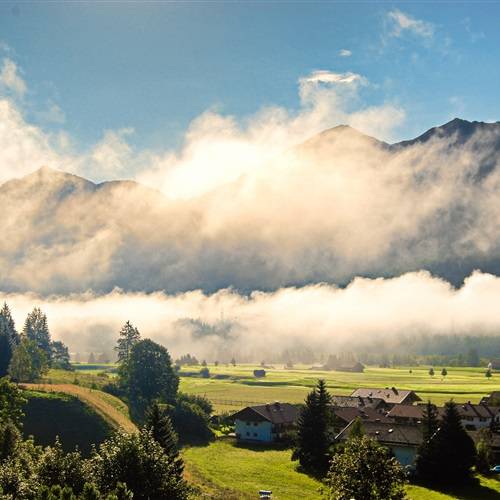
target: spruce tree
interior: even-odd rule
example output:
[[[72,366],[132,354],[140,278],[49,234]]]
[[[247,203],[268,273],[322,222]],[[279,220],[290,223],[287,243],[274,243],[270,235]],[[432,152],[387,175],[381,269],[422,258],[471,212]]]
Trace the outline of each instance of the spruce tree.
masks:
[[[171,421],[170,417],[162,410],[157,402],[150,406],[150,407],[146,415],[146,421],[145,426],[150,430],[153,437],[160,445],[173,464],[179,481],[182,480],[184,467],[183,461],[179,454],[178,447],[178,438]]]
[[[32,312],[27,316],[23,330],[23,334],[27,339],[35,342],[38,348],[42,350],[46,354],[48,362],[50,363],[52,354],[51,339],[46,316],[41,310],[40,308],[34,308]]]
[[[292,460],[298,460],[304,469],[323,474],[327,471],[329,459],[329,448],[332,440],[330,434],[330,426],[332,422],[329,406],[331,398],[328,392],[324,381],[320,380],[316,388],[306,397],[305,404],[301,411],[298,422],[296,447],[292,456]]]
[[[115,349],[118,354],[118,362],[121,364],[126,363],[129,357],[132,348],[141,338],[138,329],[131,324],[130,321],[127,321],[120,331],[118,340]]]
[[[454,403],[451,401],[446,403],[443,417],[440,426],[431,438],[421,447],[417,461],[417,472],[424,479],[432,483],[451,484],[469,479],[471,475],[471,469],[475,462],[476,454],[474,443],[462,426],[459,414]]]
[[[9,338],[13,348],[20,342],[20,338],[19,334],[16,329],[14,320],[13,320],[10,309],[5,301],[0,313],[0,324],[3,323],[4,327],[8,333]]]
[[[13,352],[13,347],[7,330],[5,327],[4,323],[0,320],[0,378],[5,376],[8,372],[8,368],[10,364],[12,358]]]

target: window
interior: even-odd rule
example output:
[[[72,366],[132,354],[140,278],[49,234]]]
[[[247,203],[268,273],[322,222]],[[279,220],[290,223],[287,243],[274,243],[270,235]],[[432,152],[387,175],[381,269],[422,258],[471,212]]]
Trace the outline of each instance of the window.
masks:
[[[251,423],[250,422],[246,422],[247,427],[248,426],[251,426]]]
[[[247,431],[246,434],[248,436],[250,436],[250,432]]]
[[[254,422],[254,426],[258,426],[258,423],[256,422]]]
[[[254,433],[253,436],[256,437],[257,437],[257,433]]]

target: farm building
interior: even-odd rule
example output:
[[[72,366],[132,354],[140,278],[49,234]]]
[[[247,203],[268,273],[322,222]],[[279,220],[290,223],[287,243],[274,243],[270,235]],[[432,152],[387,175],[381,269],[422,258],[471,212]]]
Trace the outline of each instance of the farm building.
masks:
[[[288,403],[282,403],[276,402],[271,404],[247,407],[233,415],[236,436],[239,441],[268,442],[278,441],[283,438],[285,432],[295,426],[299,415],[299,411],[295,406]]]
[[[482,398],[480,402],[480,404],[486,404],[492,406],[500,406],[500,391],[494,391],[489,394],[489,395]]]
[[[392,422],[381,422],[363,421],[363,428],[366,435],[376,440],[381,444],[389,448],[394,456],[402,466],[414,464],[418,448],[423,439],[421,425],[414,425],[396,424]],[[336,440],[341,441],[345,441],[349,438],[352,422],[336,436]]]
[[[377,422],[394,422],[391,418],[387,416],[387,412],[384,410],[377,410],[372,408],[346,407],[336,407],[332,406],[331,410],[334,417],[333,421],[334,423],[333,427],[335,432],[340,432],[344,427],[357,418],[359,418],[363,423],[368,421]]]
[[[360,388],[355,390],[351,395],[352,397],[377,398],[382,399],[386,404],[392,406],[396,404],[412,405],[414,403],[422,400],[414,391],[408,390],[400,390],[395,387],[390,388],[381,389],[371,388]]]

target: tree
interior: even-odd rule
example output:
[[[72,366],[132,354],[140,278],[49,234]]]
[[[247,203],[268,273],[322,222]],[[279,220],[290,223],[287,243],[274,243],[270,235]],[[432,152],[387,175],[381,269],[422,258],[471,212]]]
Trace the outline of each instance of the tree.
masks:
[[[434,370],[433,367],[431,367],[428,372],[430,376],[434,376],[435,372],[434,374]]]
[[[417,473],[425,480],[432,483],[452,484],[457,481],[470,479],[471,469],[476,460],[474,443],[462,426],[459,414],[454,403],[450,401],[445,404],[445,408],[440,427],[436,431],[427,441],[426,446],[421,448],[417,457]]]
[[[20,337],[16,329],[14,321],[9,307],[5,301],[2,308],[0,311],[0,323],[3,323],[4,327],[8,333],[11,342],[14,346],[18,344],[20,340]]]
[[[137,421],[142,421],[146,410],[155,400],[174,404],[179,382],[179,378],[172,367],[171,358],[166,348],[148,339],[138,342],[132,347],[127,364],[126,377],[131,415]]]
[[[45,352],[38,347],[35,341],[23,337],[20,343],[14,350],[9,367],[9,374],[15,382],[33,382],[40,378],[48,369],[48,362]]]
[[[330,414],[329,405],[332,399],[326,389],[326,385],[323,380],[319,380],[317,386],[307,396],[298,420],[297,431],[297,441],[296,446],[292,455],[292,460],[299,460],[300,464],[304,469],[321,473],[325,473],[328,467],[329,456],[328,451],[332,440],[329,432],[329,428],[332,421]]]
[[[490,368],[488,368],[485,373],[485,375],[488,379],[492,377],[492,372]]]
[[[52,367],[67,370],[71,370],[70,357],[69,352],[67,346],[63,342],[59,341],[55,341],[51,343],[52,353]]]
[[[404,471],[395,458],[391,457],[389,451],[374,440],[364,436],[359,438],[349,439],[344,448],[333,457],[327,479],[329,490],[328,499],[333,500],[343,500],[353,498],[371,500],[399,500],[405,498],[404,486],[406,481]]]
[[[97,361],[96,360],[94,352],[91,352],[89,355],[88,360],[88,364],[93,364]]]
[[[210,417],[213,411],[212,405],[205,397],[181,393],[179,392],[174,406],[167,404],[167,410],[171,418],[173,426],[182,442],[187,443],[195,443],[206,442],[212,438],[213,434],[209,425],[210,421]]]
[[[120,331],[118,340],[115,349],[118,354],[118,361],[120,364],[128,361],[131,350],[136,343],[140,341],[141,338],[138,329],[131,324],[130,321],[127,321]]]
[[[126,484],[128,489],[133,493],[134,500],[145,500],[167,498],[171,500],[183,500],[187,498],[188,492],[186,483],[179,478],[173,461],[154,438],[150,430],[144,428],[139,433],[129,434],[122,434],[118,433],[100,445],[99,450],[91,460],[90,466],[98,488],[104,494],[111,493],[117,486],[119,482]]]
[[[443,368],[441,372],[441,375],[444,377],[448,376],[447,375],[447,369],[445,368]]]
[[[490,429],[482,428],[478,433],[479,438],[478,442],[476,446],[476,452],[477,456],[476,467],[478,471],[484,473],[488,473],[494,461],[494,454],[492,446],[492,433]]]
[[[16,330],[14,321],[9,308],[6,302],[0,311],[0,378],[7,374],[9,365],[12,357],[13,351],[19,342],[19,336]]]
[[[51,347],[51,339],[46,315],[42,312],[40,308],[34,308],[32,312],[27,315],[23,330],[23,334],[27,339],[36,343],[37,347],[45,353],[48,362],[50,366],[52,352]]]
[[[231,362],[232,366],[235,367],[236,365],[236,361],[234,357],[232,357]]]
[[[12,421],[17,427],[21,427],[21,422],[24,416],[22,409],[26,402],[22,392],[17,386],[17,385],[10,382],[5,378],[0,379],[0,422],[4,422]]]
[[[12,356],[13,352],[13,347],[8,333],[3,322],[0,321],[0,377],[4,377],[8,372],[8,368],[11,361]]]
[[[150,408],[147,413],[145,427],[149,429],[153,437],[160,445],[166,454],[174,465],[174,470],[178,477],[178,480],[182,480],[184,467],[184,464],[179,454],[178,447],[178,437],[174,430],[170,418],[165,412],[161,410],[159,404],[155,402]]]

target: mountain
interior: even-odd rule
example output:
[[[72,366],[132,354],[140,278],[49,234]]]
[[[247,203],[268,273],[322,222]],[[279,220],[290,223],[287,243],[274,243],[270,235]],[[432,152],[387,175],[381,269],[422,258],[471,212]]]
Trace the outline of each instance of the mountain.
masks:
[[[0,289],[9,292],[70,293],[91,290],[101,293],[116,289],[151,292],[161,290],[172,292],[200,289],[209,292],[230,286],[246,292],[329,281],[343,286],[357,276],[392,276],[425,268],[457,285],[476,268],[500,275],[500,123],[468,122],[457,118],[414,139],[390,145],[343,125],[323,132],[285,154],[254,176],[248,174],[199,198],[183,201],[168,200],[159,192],[132,181],[114,181],[97,184],[78,176],[44,167],[22,178],[11,180],[0,186],[0,235]]]

